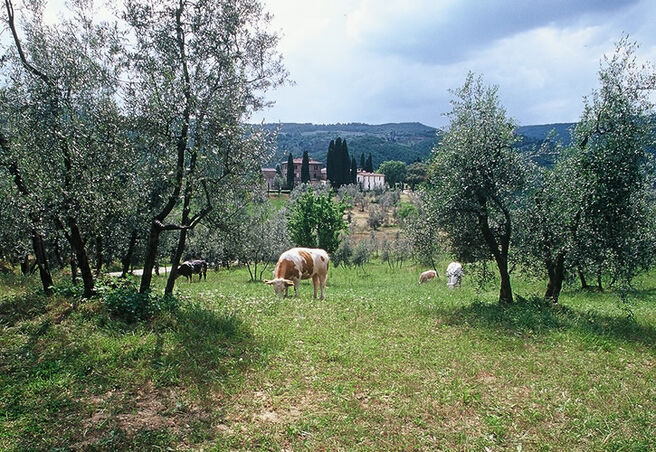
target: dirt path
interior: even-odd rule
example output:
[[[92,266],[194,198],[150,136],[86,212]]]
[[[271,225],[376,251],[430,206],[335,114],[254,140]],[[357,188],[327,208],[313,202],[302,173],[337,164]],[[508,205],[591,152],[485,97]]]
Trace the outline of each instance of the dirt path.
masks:
[[[164,266],[159,268],[159,271],[160,275],[167,275],[169,271],[170,267]],[[143,269],[135,269],[132,273],[133,275],[138,276],[142,276],[143,274]],[[122,272],[110,272],[109,275],[114,277],[118,277],[121,276]]]

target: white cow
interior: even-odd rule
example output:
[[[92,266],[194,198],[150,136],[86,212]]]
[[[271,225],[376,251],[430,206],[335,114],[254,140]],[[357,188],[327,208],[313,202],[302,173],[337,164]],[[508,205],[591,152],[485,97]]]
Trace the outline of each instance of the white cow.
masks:
[[[429,280],[437,277],[437,272],[434,270],[429,270],[422,273],[421,274],[419,280],[419,284],[421,284]]]
[[[456,286],[460,287],[462,279],[464,273],[462,265],[458,262],[451,262],[447,267],[446,271],[446,275],[448,279],[447,284],[448,288],[455,288]]]
[[[326,251],[322,249],[300,248],[293,248],[282,253],[278,260],[273,274],[274,280],[264,280],[267,285],[272,285],[276,294],[280,296],[284,295],[287,296],[289,287],[294,286],[295,296],[298,296],[298,288],[300,280],[312,278],[314,287],[314,298],[317,298],[317,290],[320,286],[320,299],[324,300],[324,295],[329,261],[329,257]]]

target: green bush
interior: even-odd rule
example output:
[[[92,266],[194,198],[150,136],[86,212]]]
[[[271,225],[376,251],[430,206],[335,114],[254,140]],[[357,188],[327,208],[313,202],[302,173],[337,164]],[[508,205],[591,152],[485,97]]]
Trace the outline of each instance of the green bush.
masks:
[[[170,311],[175,309],[178,304],[176,298],[170,295],[159,296],[151,293],[141,294],[134,283],[129,280],[108,279],[100,281],[97,286],[97,290],[108,310],[110,314],[129,323],[146,320],[152,317],[162,311]]]

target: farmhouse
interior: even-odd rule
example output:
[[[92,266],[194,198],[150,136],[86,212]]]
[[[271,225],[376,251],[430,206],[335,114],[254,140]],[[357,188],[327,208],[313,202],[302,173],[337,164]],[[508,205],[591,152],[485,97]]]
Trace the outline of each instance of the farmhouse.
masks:
[[[276,172],[275,168],[262,168],[262,172],[265,182],[268,191],[269,190],[273,190],[274,188],[274,180],[276,176]]]
[[[325,180],[325,172],[322,172],[323,163],[312,159],[309,160],[310,183],[313,184],[318,184]],[[294,184],[301,184],[301,173],[302,159],[300,158],[293,159],[294,171]],[[288,162],[286,161],[282,163],[282,171],[283,177],[286,177],[287,172]]]
[[[385,185],[385,175],[379,173],[367,172],[359,170],[357,174],[357,183],[361,190],[365,190],[366,191],[371,190],[384,189]]]

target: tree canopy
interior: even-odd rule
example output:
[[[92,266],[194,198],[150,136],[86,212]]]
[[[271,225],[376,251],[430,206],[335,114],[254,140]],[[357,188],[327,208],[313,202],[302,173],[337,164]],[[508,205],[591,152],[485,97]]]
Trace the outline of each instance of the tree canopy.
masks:
[[[394,187],[398,184],[404,184],[407,172],[407,166],[404,162],[400,161],[385,161],[387,162],[382,162],[378,168],[378,172],[385,175],[385,180],[390,187]]]
[[[499,303],[509,303],[513,301],[508,264],[508,259],[512,230],[512,208],[525,182],[522,160],[512,146],[515,139],[515,125],[499,102],[497,86],[484,86],[482,79],[469,73],[462,87],[453,92],[452,109],[449,114],[450,124],[442,142],[435,149],[430,171],[431,175],[426,200],[436,216],[437,225],[446,233],[449,247],[460,260],[466,261],[493,258],[496,262],[501,280]]]
[[[330,253],[336,252],[340,242],[339,233],[347,228],[343,218],[346,206],[340,201],[334,200],[329,194],[317,193],[313,188],[309,188],[296,200],[290,208],[288,227],[292,241],[298,246],[314,248],[319,247]]]

